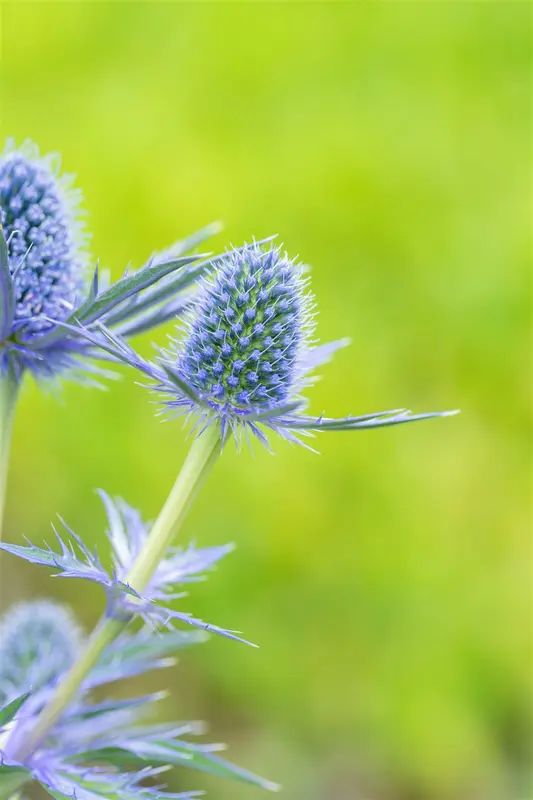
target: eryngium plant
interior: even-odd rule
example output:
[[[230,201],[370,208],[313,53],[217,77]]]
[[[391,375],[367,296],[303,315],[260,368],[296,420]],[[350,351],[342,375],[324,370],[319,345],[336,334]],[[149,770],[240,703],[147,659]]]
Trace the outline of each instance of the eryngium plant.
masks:
[[[162,319],[180,318],[184,303],[178,293],[184,287],[179,275],[137,300],[140,284],[119,284],[115,294],[100,293],[94,281],[88,299],[70,314],[33,318],[32,336],[38,341],[69,343],[75,357],[100,354],[139,369],[162,399],[167,415],[190,418],[194,435],[189,454],[154,524],[149,524],[125,502],[101,493],[107,514],[112,566],[108,568],[95,551],[64,523],[55,547],[3,544],[2,550],[52,569],[57,576],[89,580],[102,586],[106,596],[105,611],[92,634],[84,639],[73,621],[53,605],[50,614],[34,613],[43,637],[55,643],[54,619],[59,619],[72,647],[38,646],[39,634],[28,628],[28,642],[12,653],[1,689],[5,705],[0,711],[0,800],[14,796],[27,781],[36,780],[50,795],[61,800],[122,800],[195,797],[195,793],[171,794],[155,782],[160,771],[177,764],[238,778],[271,790],[278,787],[221,760],[211,748],[192,744],[183,736],[199,732],[195,724],[163,725],[149,722],[149,714],[161,695],[97,702],[93,689],[156,668],[169,666],[168,654],[210,632],[246,643],[233,631],[206,623],[169,604],[183,597],[182,585],[198,579],[230,550],[229,546],[177,548],[174,538],[200,489],[229,439],[256,438],[267,445],[270,431],[298,444],[317,431],[359,430],[395,425],[456,412],[441,412],[415,415],[399,410],[334,419],[307,414],[303,390],[314,381],[314,373],[346,340],[320,346],[314,339],[314,306],[305,269],[267,241],[232,250],[210,262],[210,275],[202,261],[185,274],[187,280],[203,277],[199,292],[168,347],[151,362],[139,356],[124,337],[157,321],[153,309],[164,299]],[[4,624],[14,637],[27,614],[15,611]],[[4,247],[4,269],[14,299],[13,273]],[[187,632],[174,628],[182,622],[196,628]],[[141,322],[131,323],[141,307]]]
[[[8,610],[0,624],[7,635],[1,651],[6,666],[0,671],[0,755],[0,796],[9,797],[11,792],[28,780],[36,780],[52,797],[85,800],[155,800],[167,798],[191,798],[201,796],[199,792],[169,793],[153,778],[175,765],[238,780],[271,790],[276,786],[228,762],[219,755],[220,745],[197,744],[189,738],[203,734],[204,726],[197,722],[157,724],[151,721],[158,704],[168,696],[164,691],[140,697],[100,701],[95,698],[95,692],[119,680],[175,666],[175,652],[204,641],[206,637],[199,632],[168,631],[155,635],[150,628],[142,628],[137,632],[124,632],[106,650],[80,686],[75,698],[60,720],[24,759],[16,755],[24,746],[51,694],[64,678],[68,668],[81,651],[82,640],[79,627],[69,611],[59,604],[38,600]]]

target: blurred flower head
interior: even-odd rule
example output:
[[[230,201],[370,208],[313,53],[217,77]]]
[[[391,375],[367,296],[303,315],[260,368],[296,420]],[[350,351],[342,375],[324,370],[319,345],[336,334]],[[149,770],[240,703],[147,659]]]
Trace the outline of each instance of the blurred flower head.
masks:
[[[39,690],[46,684],[54,681],[72,665],[82,640],[81,629],[67,607],[48,600],[36,600],[18,604],[9,609],[0,621],[0,705],[11,701],[25,692]]]

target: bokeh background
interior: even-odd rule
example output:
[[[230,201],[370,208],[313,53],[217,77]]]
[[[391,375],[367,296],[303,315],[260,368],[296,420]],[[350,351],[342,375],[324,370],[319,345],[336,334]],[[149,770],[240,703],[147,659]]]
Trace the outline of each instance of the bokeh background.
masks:
[[[217,640],[184,654],[178,667],[149,681],[174,690],[164,714],[209,720],[211,740],[228,741],[232,759],[282,783],[289,800],[531,800],[532,555],[529,492],[531,440],[527,414],[531,387],[530,293],[532,185],[532,111],[531,6],[527,3],[168,3],[4,2],[1,6],[1,136],[32,137],[45,152],[57,149],[85,192],[94,254],[118,276],[128,263],[138,266],[155,250],[215,219],[223,219],[227,229],[210,244],[213,249],[278,232],[291,253],[312,264],[322,340],[350,335],[354,343],[328,366],[310,398],[316,413],[359,413],[400,406],[423,410],[462,407],[461,417],[380,431],[322,435],[319,456],[276,442],[276,455],[226,452],[180,535],[206,545],[234,540],[238,549],[181,606],[201,617],[240,630],[262,646],[259,651]],[[154,518],[183,460],[187,447],[180,425],[159,423],[145,392],[128,372],[105,393],[65,383],[59,393],[43,391],[28,381],[18,407],[7,512],[6,537],[46,539],[57,511],[87,540],[103,546],[104,516],[93,488],[106,487]],[[87,628],[94,624],[103,604],[99,592],[74,582],[49,580],[44,570],[3,559],[2,603],[47,594],[71,603]],[[217,800],[253,800],[261,791],[186,772],[173,774],[173,788],[206,788]]]

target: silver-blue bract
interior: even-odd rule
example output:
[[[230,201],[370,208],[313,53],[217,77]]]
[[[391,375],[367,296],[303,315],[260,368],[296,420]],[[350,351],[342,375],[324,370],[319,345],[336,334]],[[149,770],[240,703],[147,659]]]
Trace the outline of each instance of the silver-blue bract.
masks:
[[[186,240],[177,243],[164,254],[153,257],[144,267],[110,286],[104,285],[98,266],[91,280],[87,280],[88,257],[85,251],[87,239],[81,219],[81,193],[72,187],[72,176],[61,175],[58,156],[40,156],[36,146],[27,141],[18,150],[10,139],[0,159],[0,220],[3,229],[0,233],[0,375],[8,373],[18,381],[27,370],[39,377],[49,378],[74,368],[76,376],[106,373],[87,360],[102,355],[85,338],[59,324],[85,325],[90,329],[99,322],[104,322],[123,336],[129,336],[149,329],[182,312],[189,299],[183,295],[209,265],[208,261],[199,262],[199,257],[183,255],[217,230],[219,226],[209,226]],[[177,277],[169,275],[178,270]]]
[[[65,606],[48,600],[37,600],[21,603],[9,609],[0,621],[0,704],[9,703],[24,692],[39,690],[46,684],[54,681],[71,666],[77,654],[82,638],[81,630],[73,616]]]
[[[146,542],[151,526],[143,521],[139,513],[118,497],[114,502],[104,491],[100,493],[106,509],[108,521],[107,535],[113,552],[113,567],[111,571],[103,565],[95,551],[88,548],[79,536],[63,522],[66,532],[62,535],[55,531],[58,544],[57,551],[49,547],[39,548],[28,542],[27,546],[0,543],[0,549],[30,562],[50,567],[58,577],[79,578],[95,582],[104,588],[108,602],[107,612],[108,616],[126,621],[138,617],[155,626],[170,627],[177,621],[247,644],[251,644],[232,631],[202,621],[185,612],[179,611],[169,606],[171,600],[184,597],[183,591],[176,592],[177,587],[203,579],[204,574],[233,549],[232,545],[199,548],[192,545],[186,548],[171,548],[163,558],[141,596],[128,584],[128,574]]]

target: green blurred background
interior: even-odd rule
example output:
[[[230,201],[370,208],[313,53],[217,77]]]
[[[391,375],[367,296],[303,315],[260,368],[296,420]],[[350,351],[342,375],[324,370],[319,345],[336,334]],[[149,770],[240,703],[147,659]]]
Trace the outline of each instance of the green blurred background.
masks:
[[[180,606],[214,622],[239,629],[262,646],[259,651],[217,640],[184,654],[177,669],[149,680],[174,690],[164,714],[210,720],[210,739],[228,741],[231,758],[283,784],[289,800],[528,800],[533,797],[530,713],[532,620],[528,407],[531,376],[529,324],[532,196],[531,7],[528,3],[16,3],[1,3],[2,136],[32,137],[45,152],[57,149],[85,192],[95,255],[118,276],[128,262],[138,266],[155,250],[217,218],[227,225],[210,247],[279,232],[289,251],[312,264],[321,338],[353,337],[311,393],[312,409],[340,415],[407,405],[418,411],[462,407],[461,417],[388,430],[325,435],[319,439],[320,456],[276,442],[276,455],[226,452],[180,536],[206,544],[235,541],[238,550]],[[104,517],[94,487],[121,495],[154,518],[183,460],[187,446],[180,426],[156,421],[147,395],[128,373],[106,393],[65,383],[58,397],[27,384],[16,420],[6,528],[8,540],[47,538],[56,511],[87,539],[103,546]],[[45,593],[71,602],[86,626],[93,625],[102,607],[100,592],[76,583],[51,581],[42,569],[4,560],[2,603]],[[206,788],[218,800],[260,797],[260,791],[181,772],[174,777],[174,788]]]

